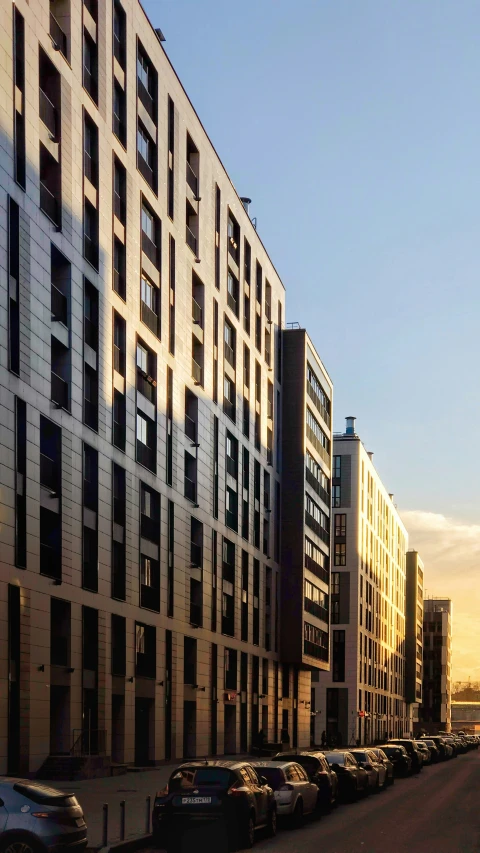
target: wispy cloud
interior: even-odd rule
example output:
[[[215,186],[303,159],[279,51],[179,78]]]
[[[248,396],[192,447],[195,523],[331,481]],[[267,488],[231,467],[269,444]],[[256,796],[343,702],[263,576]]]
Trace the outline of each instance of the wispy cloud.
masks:
[[[409,533],[409,545],[418,551],[425,565],[425,585],[428,596],[452,598],[453,603],[453,680],[467,680],[470,675],[474,681],[480,679],[480,525],[468,524],[440,514],[410,510],[400,512]]]

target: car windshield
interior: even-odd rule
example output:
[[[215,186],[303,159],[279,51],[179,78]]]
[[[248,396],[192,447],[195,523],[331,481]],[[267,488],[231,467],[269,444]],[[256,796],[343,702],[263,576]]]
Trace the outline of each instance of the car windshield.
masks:
[[[174,791],[194,787],[217,787],[225,789],[229,787],[234,780],[233,774],[228,768],[214,767],[183,767],[174,773],[171,778],[169,785],[170,789]]]
[[[343,753],[325,753],[325,756],[330,765],[336,764],[341,765],[345,765],[345,757]]]
[[[369,760],[367,755],[365,752],[361,752],[355,751],[353,754],[357,761],[362,762],[366,762]]]
[[[383,750],[387,756],[398,757],[402,756],[402,749],[399,747],[385,747]]]
[[[285,782],[284,774],[281,769],[261,766],[254,766],[258,776],[263,776],[267,781],[269,786],[275,791],[279,789]]]

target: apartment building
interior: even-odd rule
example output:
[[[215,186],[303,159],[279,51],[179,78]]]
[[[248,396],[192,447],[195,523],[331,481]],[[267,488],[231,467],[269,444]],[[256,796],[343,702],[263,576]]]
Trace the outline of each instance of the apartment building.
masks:
[[[368,743],[391,736],[402,736],[408,731],[405,696],[405,610],[407,533],[393,502],[373,464],[373,454],[367,451],[355,429],[355,418],[348,417],[344,434],[334,434],[332,470],[332,562],[330,590],[331,641],[331,667],[328,673],[320,673],[319,683],[314,686],[316,694],[315,742],[319,744],[322,731],[333,741],[345,744]]]
[[[450,599],[440,599],[428,598],[424,601],[423,644],[423,678],[422,701],[419,713],[420,721],[420,728],[431,733],[438,731],[451,731],[452,718],[452,679],[451,675],[452,603]]]
[[[329,670],[329,614],[331,483],[332,455],[332,383],[306,331],[299,328],[289,328],[283,331],[283,414],[282,475],[284,480],[283,495],[281,563],[282,567],[281,608],[282,624],[289,628],[281,633],[281,658],[300,669],[303,679],[307,681],[309,671],[313,683],[317,682],[321,672]],[[315,714],[315,692],[312,688],[310,700],[310,729],[308,733],[313,741]],[[283,711],[284,728],[288,728],[288,706]]]
[[[408,726],[409,732],[413,734],[415,726],[418,722],[418,712],[422,697],[423,661],[423,610],[424,588],[424,566],[418,552],[412,549],[406,552],[406,630],[405,645],[406,651],[405,674],[405,697],[407,705]]]
[[[0,339],[0,679],[3,699],[0,714],[0,773],[36,773],[49,756],[86,752],[141,766],[176,757],[244,751],[261,726],[270,740],[278,740],[283,726],[301,747],[309,743],[310,672],[300,657],[282,662],[280,651],[280,575],[282,333],[285,311],[285,290],[248,214],[248,201],[238,196],[163,49],[161,33],[153,28],[137,0],[17,0],[1,0],[2,100]]]

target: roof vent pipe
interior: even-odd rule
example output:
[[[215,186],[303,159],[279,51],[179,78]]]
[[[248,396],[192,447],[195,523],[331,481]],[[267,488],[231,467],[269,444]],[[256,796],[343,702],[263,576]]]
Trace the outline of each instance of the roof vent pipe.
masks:
[[[393,501],[394,494],[393,493],[389,493],[389,495],[388,495],[390,499],[391,500]]]
[[[355,434],[355,426],[356,418],[353,416],[350,416],[346,417],[346,429],[345,434],[347,435],[354,436]]]
[[[373,454],[374,456],[373,452],[369,451],[367,451],[367,453],[369,457],[370,460],[373,460]]]
[[[251,199],[247,197],[241,197],[240,200],[242,203],[247,214],[249,213],[249,206],[251,203]]]

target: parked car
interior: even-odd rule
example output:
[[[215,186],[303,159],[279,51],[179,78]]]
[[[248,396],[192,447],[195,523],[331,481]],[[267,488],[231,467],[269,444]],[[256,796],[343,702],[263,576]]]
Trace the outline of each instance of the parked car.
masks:
[[[422,737],[421,742],[425,744],[429,748],[430,752],[431,758],[432,763],[437,763],[441,758],[441,754],[439,748],[431,738]]]
[[[345,801],[350,802],[357,800],[360,795],[367,795],[369,791],[369,785],[368,776],[366,770],[360,766],[350,751],[337,750],[333,751],[325,752],[325,756],[330,766],[334,770],[338,777],[339,797]]]
[[[428,740],[432,740],[439,750],[440,760],[446,760],[452,757],[453,751],[451,747],[446,744],[442,736],[435,735],[429,737]]]
[[[0,824],[1,840],[0,849],[12,853],[37,853],[55,848],[61,848],[65,850],[83,850],[87,845],[87,828],[82,809],[75,795],[58,790],[30,780],[0,777]]]
[[[448,736],[444,736],[444,740],[446,744],[452,748],[452,757],[456,758],[457,756],[458,758],[459,750],[459,746],[455,738],[452,737],[447,735]]]
[[[272,761],[277,761],[294,760],[303,767],[309,777],[310,781],[314,782],[318,788],[318,807],[327,810],[337,804],[338,796],[338,779],[336,774],[330,766],[323,752],[311,750],[311,751],[290,750],[272,757]]]
[[[319,792],[316,784],[310,780],[304,768],[296,762],[283,759],[282,763],[275,761],[256,761],[252,762],[256,772],[266,778],[267,782],[274,792],[278,816],[291,816],[294,826],[299,827],[303,824],[304,816],[311,813],[317,809],[318,796]]]
[[[380,763],[384,764],[386,771],[386,785],[393,785],[395,780],[394,766],[393,762],[389,759],[383,749],[379,747],[372,747],[371,750],[377,757]]]
[[[259,775],[249,762],[239,761],[194,760],[179,766],[171,775],[168,783],[164,789],[156,793],[153,809],[152,822],[154,841],[160,847],[171,840],[177,828],[224,817],[231,841],[238,841],[242,847],[253,847],[256,830],[265,827],[271,837],[276,836],[277,820],[276,802],[273,791],[264,777]]]
[[[479,744],[478,743],[477,739],[473,736],[467,736],[467,743],[470,744],[471,748],[476,749],[478,749]]]
[[[387,774],[385,766],[378,759],[373,750],[367,749],[353,749],[352,753],[359,765],[365,769],[368,775],[370,788],[373,792],[377,793],[386,787],[386,778]]]
[[[422,752],[423,756],[423,762],[424,766],[432,763],[432,758],[429,746],[422,740],[414,740],[418,748]]]
[[[402,777],[410,775],[412,771],[412,760],[405,748],[401,745],[388,743],[380,747],[387,757],[394,764],[394,773],[396,777]]]
[[[397,739],[389,740],[389,743],[398,744],[404,747],[412,761],[412,773],[420,773],[423,765],[423,761],[422,754],[412,739],[402,739]]]

